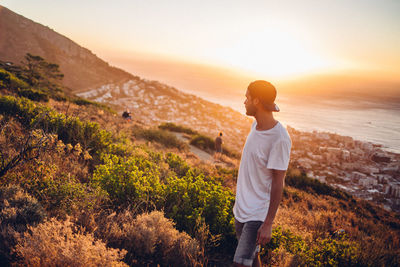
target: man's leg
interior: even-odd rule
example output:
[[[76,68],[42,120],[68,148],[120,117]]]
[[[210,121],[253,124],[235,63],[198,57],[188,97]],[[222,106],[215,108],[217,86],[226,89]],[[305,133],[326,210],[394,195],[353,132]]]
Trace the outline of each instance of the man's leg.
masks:
[[[238,238],[238,245],[234,256],[234,260],[235,266],[246,266],[248,267],[253,265],[254,259],[256,255],[256,244],[257,234],[258,230],[262,223],[261,221],[251,221],[243,224],[239,223],[235,223],[235,226],[239,228],[240,233],[237,232]],[[256,260],[256,261],[258,265],[258,260]]]
[[[255,259],[253,261],[252,267],[262,267],[262,264],[261,259],[259,253],[256,253]],[[235,263],[234,262],[234,266],[237,267],[247,267],[247,266]]]

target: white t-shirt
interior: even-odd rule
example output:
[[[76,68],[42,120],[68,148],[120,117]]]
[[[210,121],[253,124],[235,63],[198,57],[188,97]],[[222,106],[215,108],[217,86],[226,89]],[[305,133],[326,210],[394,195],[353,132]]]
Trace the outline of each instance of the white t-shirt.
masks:
[[[268,212],[270,200],[270,194],[272,178],[272,169],[279,170],[287,170],[290,158],[291,140],[286,129],[279,122],[271,129],[262,131],[256,130],[257,123],[255,121],[247,138],[242,154],[237,183],[235,204],[233,210],[236,220],[243,223],[250,221],[264,221]]]

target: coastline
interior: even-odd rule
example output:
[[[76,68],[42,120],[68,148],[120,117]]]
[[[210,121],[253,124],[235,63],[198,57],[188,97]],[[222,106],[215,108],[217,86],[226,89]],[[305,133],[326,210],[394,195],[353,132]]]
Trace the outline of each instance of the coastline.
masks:
[[[384,150],[381,145],[353,139],[352,137],[325,132],[306,132],[300,131],[288,126],[287,128],[293,142],[291,160],[292,167],[307,175],[307,176],[341,189],[350,194],[357,197],[374,202],[383,206],[386,210],[400,212],[400,154]]]

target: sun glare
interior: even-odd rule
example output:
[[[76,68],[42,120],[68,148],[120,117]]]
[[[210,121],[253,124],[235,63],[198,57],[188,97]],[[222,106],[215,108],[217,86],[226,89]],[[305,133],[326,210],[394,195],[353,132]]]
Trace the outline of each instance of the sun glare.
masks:
[[[276,77],[286,77],[290,75],[300,75],[330,67],[327,61],[323,59],[313,47],[307,47],[301,39],[287,31],[275,29],[270,29],[261,31],[253,32],[241,37],[234,43],[223,49],[219,56],[221,60],[230,65],[255,74]]]

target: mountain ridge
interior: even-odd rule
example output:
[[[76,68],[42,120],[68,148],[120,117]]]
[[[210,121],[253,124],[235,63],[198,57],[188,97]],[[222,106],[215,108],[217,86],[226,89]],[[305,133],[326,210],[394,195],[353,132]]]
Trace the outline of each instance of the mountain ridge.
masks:
[[[135,76],[121,69],[111,66],[106,62],[98,57],[88,49],[81,46],[64,35],[60,34],[48,27],[35,22],[0,5],[0,37],[0,59],[4,61],[9,61],[17,64],[23,60],[27,52],[41,56],[46,60],[60,65],[60,70],[65,74],[64,85],[73,91],[85,89],[92,86],[99,86],[106,83],[115,82],[134,78]]]

